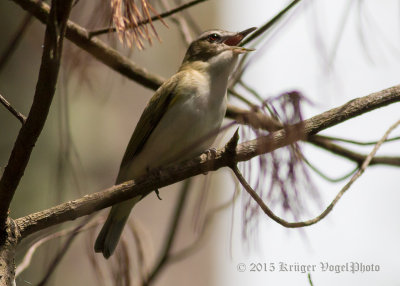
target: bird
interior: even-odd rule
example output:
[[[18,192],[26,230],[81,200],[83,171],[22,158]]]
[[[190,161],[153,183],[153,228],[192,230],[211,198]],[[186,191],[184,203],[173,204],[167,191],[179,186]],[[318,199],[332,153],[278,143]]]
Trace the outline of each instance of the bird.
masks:
[[[191,158],[202,153],[210,148],[216,137],[220,128],[227,109],[227,92],[228,80],[238,60],[239,55],[254,50],[238,46],[245,37],[257,28],[253,27],[240,32],[230,32],[218,29],[210,30],[204,32],[190,44],[178,71],[161,85],[147,104],[135,128],[122,160],[116,182],[118,184],[140,177],[153,170],[172,163],[177,163]],[[131,210],[143,197],[138,196],[113,206],[96,240],[94,248],[97,253],[101,252],[106,259],[111,256],[117,245]]]

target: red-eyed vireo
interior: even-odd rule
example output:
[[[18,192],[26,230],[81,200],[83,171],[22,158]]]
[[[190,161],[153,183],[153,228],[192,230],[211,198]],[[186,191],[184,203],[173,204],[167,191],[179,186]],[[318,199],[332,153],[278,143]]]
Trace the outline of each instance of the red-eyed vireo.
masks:
[[[116,184],[133,179],[145,174],[150,170],[172,163],[188,159],[200,154],[210,147],[218,133],[214,131],[219,129],[225,115],[227,106],[226,92],[229,77],[237,61],[239,55],[252,50],[237,46],[245,36],[256,29],[251,28],[238,33],[216,30],[206,31],[190,44],[179,71],[164,83],[156,92],[143,112],[130,140],[121,164]],[[105,258],[110,257],[115,249],[132,208],[143,197],[137,197],[127,201],[114,205],[95,243],[95,252],[102,252]]]

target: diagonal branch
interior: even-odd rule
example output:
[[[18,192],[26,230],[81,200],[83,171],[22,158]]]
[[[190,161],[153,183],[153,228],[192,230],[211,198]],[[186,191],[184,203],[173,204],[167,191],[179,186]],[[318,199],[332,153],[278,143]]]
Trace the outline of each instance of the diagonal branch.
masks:
[[[210,158],[205,154],[187,161],[162,168],[156,172],[146,175],[134,181],[129,181],[119,185],[111,187],[103,191],[87,195],[79,199],[64,203],[46,210],[23,217],[16,220],[21,232],[21,236],[25,237],[35,232],[60,223],[78,218],[136,196],[145,196],[154,190],[183,180],[187,178],[227,166],[232,166],[241,161],[246,161],[256,156],[270,152],[299,140],[303,139],[320,131],[377,108],[400,101],[400,86],[396,86],[361,98],[360,97],[345,104],[299,123],[247,142],[237,145],[236,149],[228,148],[230,144],[216,152],[215,157]],[[299,128],[305,132],[288,132],[288,130],[295,130]]]
[[[320,135],[318,136],[322,138],[331,141],[333,141],[347,143],[362,146],[374,145],[378,142],[376,141],[360,141],[342,138],[334,137],[332,136]],[[400,136],[395,136],[397,137],[388,138],[385,142],[385,143],[388,142],[398,141],[400,140]]]
[[[290,3],[276,15],[270,20],[263,25],[263,26],[258,29],[243,41],[240,45],[243,46],[247,44],[255,39],[271,28],[274,25],[285,15],[297,4],[302,0],[294,0]]]
[[[0,74],[6,64],[12,56],[13,54],[17,49],[17,47],[24,35],[27,29],[32,21],[32,15],[28,13],[24,18],[19,26],[17,31],[0,57]]]
[[[22,123],[20,124],[24,124],[26,120],[26,117],[15,109],[0,93],[0,101],[16,118]]]
[[[309,142],[316,146],[324,149],[336,155],[338,155],[352,161],[357,163],[359,166],[363,163],[367,156],[367,155],[352,151],[334,143],[327,139],[322,136],[313,136],[308,139],[308,143]],[[392,156],[374,156],[371,161],[369,165],[375,165],[382,164],[394,166],[400,166],[400,157]]]
[[[80,224],[73,229],[71,233],[66,240],[61,248],[52,260],[50,264],[50,266],[45,275],[42,279],[38,284],[38,286],[42,286],[46,285],[49,280],[51,276],[54,272],[69,249],[72,243],[80,232],[81,232],[84,226],[90,221],[92,217],[89,216]]]
[[[26,122],[22,125],[3,175],[0,181],[0,229],[4,229],[5,224],[8,213],[8,209],[17,187],[27,165],[34,146],[44,126],[55,91],[58,73],[60,65],[63,44],[63,40],[66,28],[66,24],[72,4],[72,0],[64,1],[53,0],[47,23],[44,42],[44,46],[41,64],[33,102]]]

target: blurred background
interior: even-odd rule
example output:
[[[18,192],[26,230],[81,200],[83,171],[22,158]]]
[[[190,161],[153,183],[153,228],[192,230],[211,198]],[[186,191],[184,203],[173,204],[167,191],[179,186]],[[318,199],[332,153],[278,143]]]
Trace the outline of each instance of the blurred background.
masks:
[[[224,169],[193,179],[181,226],[171,252],[177,253],[202,237],[193,252],[185,258],[168,263],[154,282],[155,285],[260,285],[310,285],[307,273],[278,271],[280,263],[317,265],[317,270],[310,273],[314,285],[362,284],[367,285],[399,285],[400,226],[395,219],[400,216],[398,204],[400,198],[398,182],[399,170],[393,167],[375,166],[368,169],[344,196],[329,216],[315,225],[300,229],[285,229],[260,213],[250,236],[244,235],[242,211],[246,193],[233,196],[237,187],[230,170]],[[304,117],[308,118],[355,98],[399,84],[400,78],[400,2],[395,0],[319,1],[304,0],[261,41],[242,80],[265,99],[293,90],[300,91],[311,103],[303,106]],[[146,103],[154,92],[124,78],[66,40],[62,68],[60,72],[58,86],[48,120],[35,148],[11,207],[11,217],[17,218],[113,185],[127,143]],[[152,269],[163,247],[182,183],[161,189],[161,202],[152,193],[135,208],[131,231],[127,234],[130,276],[134,284],[140,277],[140,269]],[[27,30],[14,52],[0,70],[0,92],[20,113],[28,114],[35,88],[41,57],[44,25],[32,18]],[[257,1],[221,0],[202,3],[188,11],[200,30],[215,28],[236,31],[255,26],[259,27],[279,12],[289,1]],[[101,255],[92,256],[92,246],[99,226],[78,235],[47,285],[102,285],[115,285],[116,260],[105,261]],[[141,51],[122,46],[115,36],[100,36],[139,65],[166,78],[176,72],[187,49],[176,25],[168,18],[169,29],[157,21],[155,25],[161,39]],[[390,125],[399,119],[400,105],[393,104],[326,130],[322,134],[363,141],[378,140]],[[17,278],[18,285],[36,285],[43,277],[66,238],[62,237],[43,244],[33,256],[31,266]],[[107,26],[110,18],[107,0],[79,1],[73,9],[71,19],[90,30]],[[319,214],[347,181],[331,184],[309,171],[319,198],[306,196],[302,199],[306,210],[298,219],[311,218]],[[307,159],[331,177],[340,177],[354,168],[354,164],[303,143],[302,148]],[[0,23],[1,27],[0,56],[5,50],[27,14],[13,1],[1,1],[0,6]],[[21,124],[0,105],[0,172],[5,166]],[[379,265],[379,271],[360,273],[333,273],[320,270],[321,261],[335,266],[352,262]],[[138,261],[132,236],[139,232],[146,261]],[[384,145],[378,155],[399,155],[399,142]],[[251,262],[278,266],[275,271],[250,271]],[[39,236],[24,241],[19,250],[17,264],[30,246]],[[223,145],[233,133],[234,129],[223,134],[216,144]],[[75,222],[53,228],[51,232],[76,226]],[[369,153],[372,147],[349,147],[364,153]],[[153,5],[161,12],[166,8],[154,0]],[[214,210],[228,202],[227,206],[213,216]],[[247,267],[242,273],[237,267],[241,262]],[[168,1],[169,8],[175,7],[178,2]],[[232,103],[241,104],[232,98]]]

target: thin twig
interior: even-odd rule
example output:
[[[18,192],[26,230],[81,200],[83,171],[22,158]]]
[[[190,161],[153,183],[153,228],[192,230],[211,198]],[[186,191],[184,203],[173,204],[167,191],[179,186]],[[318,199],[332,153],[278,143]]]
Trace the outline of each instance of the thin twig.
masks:
[[[227,92],[238,99],[239,100],[246,104],[250,107],[252,108],[256,107],[256,105],[250,101],[244,96],[239,93],[233,88],[229,88]]]
[[[335,183],[340,182],[348,178],[354,174],[358,169],[360,167],[356,166],[354,169],[347,173],[337,178],[332,178],[325,174],[315,166],[312,164],[303,156],[302,158],[305,163],[317,174],[322,178],[330,182]]]
[[[311,277],[311,273],[309,273],[307,274],[308,278],[308,279],[310,286],[313,286],[313,283]]]
[[[0,93],[0,101],[16,118],[22,123],[20,124],[25,124],[26,118],[26,117],[15,109]]]
[[[169,228],[169,232],[167,236],[166,244],[165,244],[162,252],[157,263],[153,269],[150,273],[147,279],[143,284],[145,286],[151,285],[154,280],[164,267],[166,264],[170,256],[170,251],[176,236],[180,221],[181,221],[184,208],[191,183],[190,179],[184,181],[180,193],[179,197],[177,201],[178,202]]]
[[[333,141],[337,141],[352,144],[362,146],[366,146],[373,145],[377,144],[378,141],[368,141],[364,142],[360,141],[336,137],[323,135],[319,135],[319,137]],[[397,137],[388,138],[384,143],[396,141],[400,140],[400,136],[395,136]]]
[[[190,2],[189,2],[170,10],[160,14],[161,15],[154,16],[149,19],[144,20],[137,23],[137,26],[139,26],[147,24],[151,21],[156,21],[160,19],[161,18],[166,18],[177,13],[181,11],[189,8],[202,2],[206,1],[208,0],[195,0]],[[114,27],[106,27],[108,28],[104,28],[92,31],[89,32],[89,38],[103,34],[109,33],[112,32],[116,32],[116,28]]]
[[[317,135],[315,136],[310,136],[306,141],[318,147],[326,150],[336,155],[338,155],[351,161],[355,162],[359,165],[361,165],[367,156],[367,155],[359,153],[343,147],[337,144],[335,144],[328,139],[326,139],[322,136]],[[374,165],[381,164],[395,166],[400,166],[400,157],[392,156],[375,156],[371,161],[370,165]]]
[[[283,9],[270,20],[244,40],[245,41],[241,42],[240,46],[244,46],[252,41],[268,30],[278,21],[286,14],[297,4],[302,0],[295,0],[290,3]]]
[[[302,0],[295,0],[290,3],[271,19],[264,24],[263,26],[258,29],[243,41],[240,45],[243,46],[258,38],[261,40],[260,36],[270,31],[270,29],[282,19],[284,15],[286,15],[297,3]],[[242,76],[245,70],[248,66],[246,63],[249,57],[254,56],[248,53],[241,57],[241,58],[235,72],[232,76],[230,87],[235,86],[237,82]],[[254,46],[258,44],[256,42]]]
[[[251,94],[262,104],[264,103],[264,99],[260,96],[256,90],[245,83],[244,82],[242,79],[239,79],[238,82],[241,86]]]
[[[351,6],[357,1],[349,1],[345,7],[344,8],[343,14],[341,19],[339,22],[339,27],[336,33],[334,42],[332,46],[332,50],[331,51],[328,59],[328,63],[327,63],[329,68],[332,68],[338,49],[341,40],[344,34],[344,31],[350,17],[349,17],[351,10]]]
[[[59,231],[46,236],[37,241],[32,245],[31,245],[29,249],[25,255],[22,261],[16,268],[16,272],[15,276],[17,277],[25,270],[30,266],[33,256],[38,248],[45,243],[50,240],[52,240],[56,238],[62,237],[69,234],[77,232],[82,232],[90,229],[97,226],[102,221],[95,221],[95,222],[82,228],[78,229],[76,227]]]
[[[0,74],[8,60],[10,59],[12,55],[17,49],[17,47],[23,36],[30,24],[33,17],[29,12],[28,14],[26,14],[19,27],[13,38],[9,43],[9,44],[3,53],[0,57]]]
[[[357,173],[353,175],[349,182],[342,188],[333,200],[328,206],[321,214],[314,218],[309,220],[298,222],[289,222],[281,218],[274,214],[270,208],[266,205],[262,199],[251,187],[247,182],[241,173],[236,165],[230,166],[239,181],[245,189],[256,202],[266,215],[276,222],[285,227],[290,228],[296,228],[308,226],[312,225],[320,221],[328,215],[343,195],[352,185],[364,172],[369,165],[373,157],[392,131],[400,124],[400,120],[399,120],[389,128],[378,142],[373,149],[365,159]]]
[[[190,32],[190,29],[184,18],[179,15],[175,15],[170,19],[178,26],[181,37],[184,42],[186,46],[189,46],[193,39]],[[167,10],[169,5],[168,1],[164,0],[161,0],[162,5],[163,5]]]
[[[47,272],[43,278],[38,284],[38,286],[45,286],[48,281],[50,277],[54,272],[57,267],[67,252],[72,243],[76,237],[77,235],[86,224],[91,220],[93,216],[90,216],[85,219],[83,223],[74,228],[70,235],[65,242],[63,246],[54,258],[50,264],[50,266]]]

